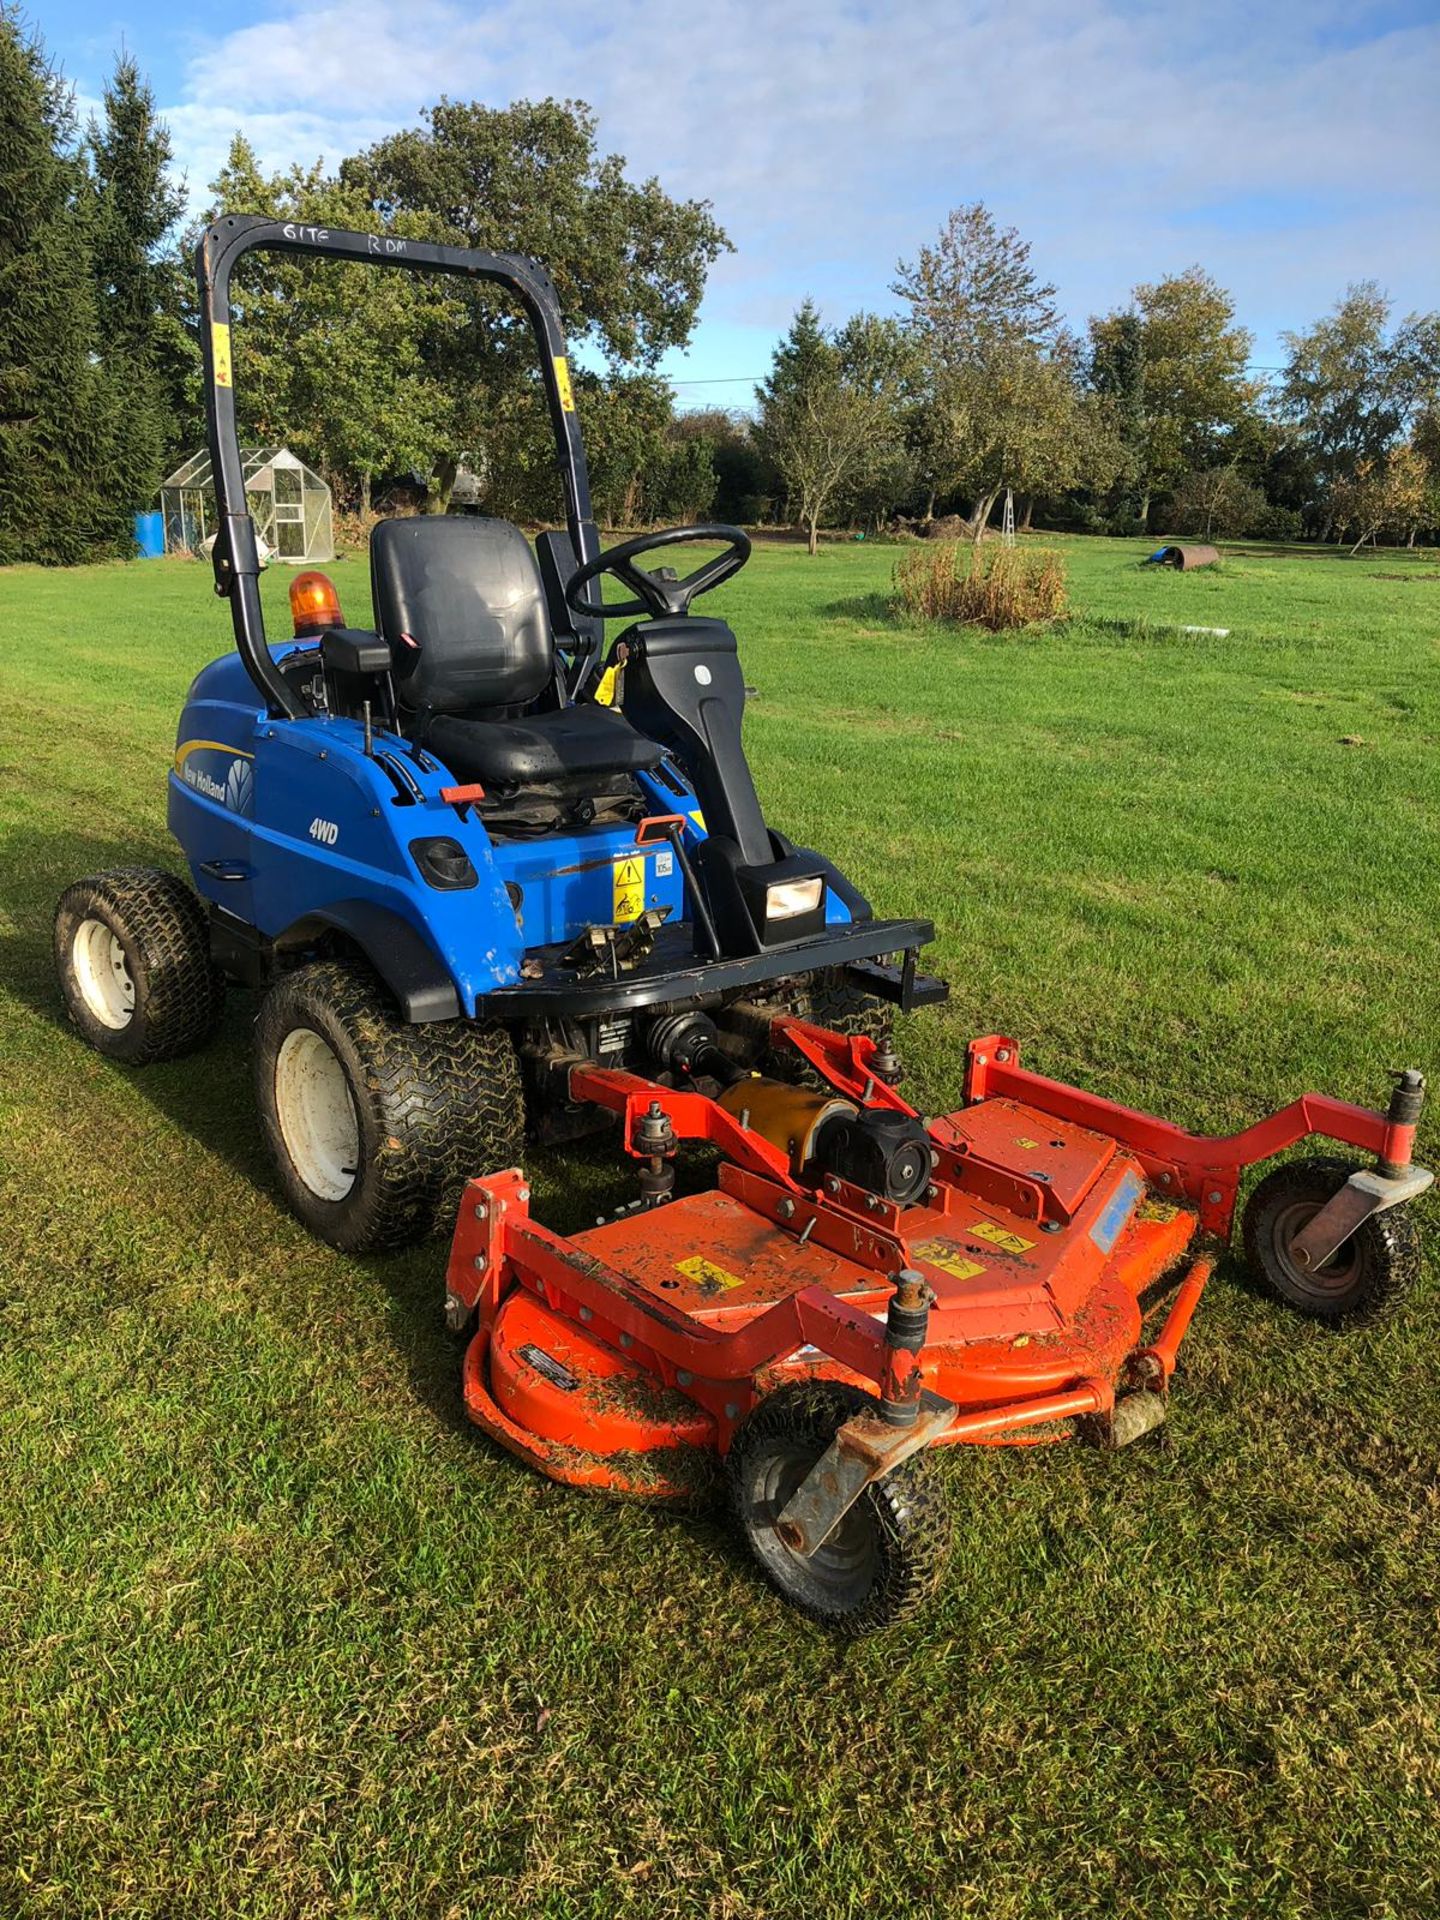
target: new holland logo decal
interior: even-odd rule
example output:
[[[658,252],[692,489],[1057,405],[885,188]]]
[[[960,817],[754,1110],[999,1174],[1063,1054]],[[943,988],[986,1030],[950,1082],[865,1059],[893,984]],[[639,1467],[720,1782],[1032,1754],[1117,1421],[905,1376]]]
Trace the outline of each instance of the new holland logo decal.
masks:
[[[174,772],[183,783],[203,797],[247,818],[253,814],[254,792],[253,754],[218,741],[195,739],[183,743],[177,748],[174,759]]]

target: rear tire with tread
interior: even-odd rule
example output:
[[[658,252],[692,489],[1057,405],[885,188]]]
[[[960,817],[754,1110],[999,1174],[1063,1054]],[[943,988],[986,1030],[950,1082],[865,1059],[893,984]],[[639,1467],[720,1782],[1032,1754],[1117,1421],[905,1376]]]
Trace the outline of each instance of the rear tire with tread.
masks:
[[[256,1097],[264,1133],[288,1206],[316,1236],[352,1254],[398,1248],[450,1228],[466,1179],[516,1165],[523,1145],[524,1106],[519,1064],[509,1032],[502,1025],[464,1020],[406,1024],[374,974],[354,964],[321,960],[282,978],[266,995],[257,1022],[255,1042]]]
[[[68,1016],[87,1042],[102,1054],[133,1067],[176,1058],[196,1049],[212,1036],[223,1009],[224,981],[212,958],[205,907],[189,886],[177,875],[161,869],[125,868],[94,875],[67,888],[57,904],[54,926],[54,959]]]

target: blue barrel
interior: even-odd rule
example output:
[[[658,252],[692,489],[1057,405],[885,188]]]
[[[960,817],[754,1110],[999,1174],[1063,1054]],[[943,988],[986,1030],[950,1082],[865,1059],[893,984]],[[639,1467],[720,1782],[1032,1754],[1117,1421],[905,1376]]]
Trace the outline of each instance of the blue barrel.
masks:
[[[163,557],[165,550],[163,513],[157,509],[153,511],[137,513],[134,520],[135,537],[141,556],[146,558]]]

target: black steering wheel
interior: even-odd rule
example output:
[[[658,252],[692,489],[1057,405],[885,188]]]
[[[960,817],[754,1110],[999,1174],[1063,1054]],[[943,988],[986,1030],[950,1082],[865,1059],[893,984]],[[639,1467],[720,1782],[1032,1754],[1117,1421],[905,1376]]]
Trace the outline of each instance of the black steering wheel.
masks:
[[[750,538],[737,527],[714,522],[667,529],[616,545],[580,567],[571,577],[564,588],[566,603],[578,614],[594,617],[679,616],[686,614],[693,599],[721,584],[744,566],[752,551]],[[682,579],[664,579],[633,564],[640,554],[678,544],[723,541],[727,550]],[[613,575],[631,589],[636,599],[607,604],[582,597],[580,589],[605,572]]]

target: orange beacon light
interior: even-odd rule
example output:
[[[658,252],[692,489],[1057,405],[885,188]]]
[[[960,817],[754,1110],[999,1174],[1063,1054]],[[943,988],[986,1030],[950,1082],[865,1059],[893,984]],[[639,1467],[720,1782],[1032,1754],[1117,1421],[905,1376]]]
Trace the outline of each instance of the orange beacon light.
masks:
[[[296,575],[290,586],[289,596],[294,636],[299,637],[344,625],[337,590],[329,577],[321,571],[309,570]]]

